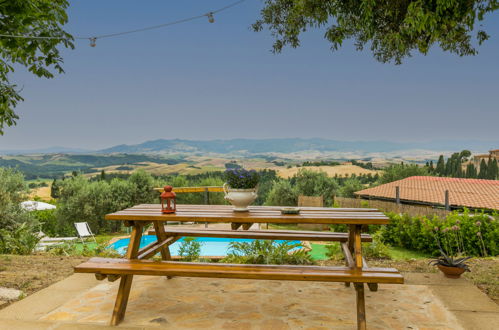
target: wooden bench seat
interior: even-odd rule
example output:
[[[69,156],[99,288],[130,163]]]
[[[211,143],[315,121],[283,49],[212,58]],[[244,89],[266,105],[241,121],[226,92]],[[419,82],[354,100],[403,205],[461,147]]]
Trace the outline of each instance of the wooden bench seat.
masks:
[[[167,276],[196,277],[224,278],[301,281],[347,282],[360,283],[390,283],[399,284],[403,283],[403,276],[394,268],[364,268],[361,272],[345,267],[295,266],[289,265],[257,265],[210,263],[202,263],[167,261],[134,260],[106,258],[92,258],[86,262],[75,267],[75,272],[82,273],[93,273],[105,275],[144,275]]]
[[[348,242],[348,233],[309,231],[277,230],[261,230],[257,231],[245,230],[205,230],[182,228],[171,228],[171,226],[165,226],[165,233],[167,236],[182,237],[211,237],[234,238],[259,239],[278,240],[290,240],[313,241],[329,241]],[[363,242],[372,242],[372,237],[368,234],[362,234],[361,238]],[[147,233],[150,235],[155,235],[155,231],[153,229]]]

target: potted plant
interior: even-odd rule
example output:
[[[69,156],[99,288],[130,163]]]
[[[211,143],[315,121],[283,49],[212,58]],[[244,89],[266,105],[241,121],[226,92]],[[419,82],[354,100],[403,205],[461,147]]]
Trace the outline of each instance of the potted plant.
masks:
[[[440,249],[441,255],[439,258],[433,259],[428,263],[432,265],[436,265],[444,275],[449,278],[458,278],[466,271],[470,271],[468,265],[464,262],[472,257],[467,257],[455,258],[451,256],[446,255],[442,249]]]
[[[225,171],[225,175],[226,181],[224,185],[225,199],[231,203],[234,207],[234,211],[248,211],[248,207],[257,197],[257,188],[259,180],[259,174],[254,170],[247,170],[243,168],[232,168]]]

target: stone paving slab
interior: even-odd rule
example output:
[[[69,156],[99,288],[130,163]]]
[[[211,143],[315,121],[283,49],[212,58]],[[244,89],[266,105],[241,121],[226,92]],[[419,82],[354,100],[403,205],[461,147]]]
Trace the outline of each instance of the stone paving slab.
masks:
[[[469,311],[474,312],[478,311],[485,312],[499,313],[499,305],[498,305],[482,293],[477,287],[473,286],[460,287],[458,288],[447,286],[430,287],[433,292],[444,300],[448,309],[455,311]]]
[[[497,330],[499,327],[499,313],[491,312],[478,312],[462,311],[457,312],[459,313],[455,313],[456,317],[461,324],[465,329],[474,330]]]
[[[186,329],[356,329],[355,292],[353,288],[347,288],[341,283],[293,282],[192,278],[174,278],[169,281],[165,278],[144,276],[135,276],[123,327]],[[429,287],[420,285],[381,285],[378,292],[366,292],[367,323],[370,329],[463,329],[454,314],[447,310],[442,302]],[[106,326],[110,319],[119,282],[98,282],[99,284],[74,296],[59,307],[40,317],[41,324],[49,323],[53,324]]]
[[[0,310],[0,324],[4,319],[23,320],[37,320],[48,313],[58,308],[66,302],[71,299],[99,283],[94,277],[87,274],[75,274],[71,276],[31,295],[11,305],[4,309]]]

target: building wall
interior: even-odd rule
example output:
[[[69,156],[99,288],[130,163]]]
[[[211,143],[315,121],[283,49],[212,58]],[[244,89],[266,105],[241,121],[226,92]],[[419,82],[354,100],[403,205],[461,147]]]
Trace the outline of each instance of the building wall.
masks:
[[[496,159],[498,162],[499,160],[499,149],[495,149],[497,150],[493,150],[489,151],[489,154],[475,155],[472,160],[474,165],[477,170],[479,170],[480,164],[482,160],[482,159],[486,161],[484,162],[488,162],[489,158]]]

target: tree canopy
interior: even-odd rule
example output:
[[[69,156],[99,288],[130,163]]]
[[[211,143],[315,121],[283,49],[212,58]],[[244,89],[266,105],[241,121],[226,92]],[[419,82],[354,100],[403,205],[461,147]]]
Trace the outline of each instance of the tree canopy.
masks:
[[[9,80],[9,76],[15,69],[15,65],[25,66],[31,73],[39,77],[52,78],[55,73],[62,73],[63,69],[61,65],[63,61],[58,46],[73,48],[72,37],[61,28],[67,21],[66,10],[69,4],[67,0],[0,0],[0,35],[29,36],[33,38],[17,38],[0,36],[0,134],[3,134],[5,126],[11,126],[16,124],[16,120],[20,117],[13,111],[18,102],[24,100],[20,94],[20,88]],[[47,37],[55,37],[61,39],[47,39]]]
[[[368,45],[375,58],[381,62],[393,62],[399,64],[414,51],[427,54],[431,46],[437,45],[443,50],[462,56],[477,54],[476,44],[479,45],[489,37],[486,32],[476,26],[486,14],[499,9],[499,0],[390,0],[386,1],[364,0],[265,0],[265,5],[261,12],[261,19],[252,25],[256,32],[268,28],[274,38],[273,51],[278,54],[285,46],[300,47],[300,35],[310,29],[325,29],[324,38],[331,42],[331,50],[338,50],[346,40],[353,40],[357,49],[362,50]]]

